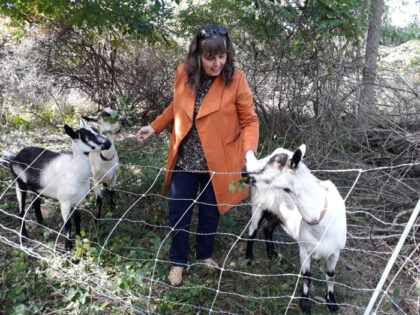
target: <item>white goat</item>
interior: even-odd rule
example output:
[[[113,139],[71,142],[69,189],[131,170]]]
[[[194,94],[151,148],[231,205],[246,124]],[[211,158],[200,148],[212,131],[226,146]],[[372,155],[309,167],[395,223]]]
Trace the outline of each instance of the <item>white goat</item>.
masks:
[[[244,169],[243,175],[245,179],[253,188],[253,193],[257,192],[258,198],[253,197],[252,201],[255,208],[266,209],[271,212],[287,227],[286,232],[299,242],[301,269],[304,280],[302,296],[300,303],[303,312],[310,313],[309,288],[311,280],[310,265],[312,259],[323,259],[326,263],[326,272],[327,286],[326,301],[330,311],[338,311],[338,306],[334,296],[333,281],[335,274],[335,269],[341,249],[345,248],[347,230],[346,221],[345,204],[336,187],[331,181],[321,181],[315,177],[301,160],[306,150],[306,145],[302,145],[294,152],[281,148],[276,149],[271,155],[258,161],[251,153],[247,157],[247,162]],[[255,226],[257,226],[260,219],[256,214],[256,219],[251,223],[250,232],[254,233]],[[294,203],[301,216],[296,215],[293,204]],[[267,202],[264,198],[268,198]]]
[[[125,117],[118,114],[118,112],[110,108],[104,108],[98,115],[92,116],[84,116],[83,118],[89,121],[97,122],[99,125],[99,130],[100,134],[106,137],[110,140],[111,144],[110,148],[101,152],[90,152],[89,157],[94,183],[97,208],[97,219],[100,219],[102,212],[102,196],[101,183],[105,186],[105,191],[109,197],[111,209],[115,209],[115,204],[114,200],[116,183],[119,170],[119,161],[118,154],[115,147],[115,135],[121,127],[121,123],[125,123]]]
[[[66,231],[66,237],[65,246],[66,250],[71,250],[73,246],[71,240],[71,226],[70,215],[72,206],[77,206],[83,201],[90,188],[89,178],[90,172],[90,167],[88,156],[90,152],[105,150],[111,146],[110,141],[96,132],[81,120],[79,130],[75,131],[67,125],[63,127],[72,140],[73,155],[64,154],[37,147],[27,147],[23,149],[16,155],[3,151],[0,161],[8,163],[17,183],[16,192],[19,208],[19,215],[22,219],[21,236],[28,238],[24,219],[26,194],[28,190],[36,193],[33,204],[37,220],[41,224],[43,220],[40,208],[41,196],[49,197],[59,201]],[[80,234],[80,212],[75,208],[74,217],[76,234]]]

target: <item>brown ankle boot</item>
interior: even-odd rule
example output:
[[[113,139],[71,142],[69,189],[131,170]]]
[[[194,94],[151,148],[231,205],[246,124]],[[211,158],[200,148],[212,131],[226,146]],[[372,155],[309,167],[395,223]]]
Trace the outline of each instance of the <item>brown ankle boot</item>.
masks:
[[[211,257],[210,257],[206,259],[198,260],[202,263],[203,263],[212,268],[213,267],[217,267],[219,266],[217,262]]]
[[[178,266],[172,266],[169,273],[168,278],[171,285],[175,286],[179,285],[182,281],[182,277],[183,269],[185,268]]]

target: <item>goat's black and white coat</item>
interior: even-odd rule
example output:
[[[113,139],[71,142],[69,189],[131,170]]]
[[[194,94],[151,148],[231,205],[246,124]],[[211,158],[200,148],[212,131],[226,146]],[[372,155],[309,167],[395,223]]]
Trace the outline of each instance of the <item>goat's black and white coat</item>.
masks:
[[[272,154],[258,161],[252,154],[247,155],[247,162],[245,166],[243,176],[251,187],[253,215],[249,231],[252,239],[255,235],[265,209],[271,214],[269,227],[265,229],[266,239],[272,239],[272,233],[278,222],[282,223],[284,230],[299,243],[301,269],[304,280],[304,285],[300,306],[304,312],[310,313],[309,288],[311,277],[310,269],[311,259],[323,259],[326,264],[327,293],[326,298],[328,306],[331,311],[337,311],[338,307],[334,296],[332,280],[335,276],[335,268],[341,251],[345,246],[347,233],[345,204],[335,185],[329,180],[321,181],[314,176],[302,161],[306,148],[304,144],[294,152],[281,148],[276,149]],[[252,260],[252,243],[247,250],[247,257]],[[273,245],[267,245],[267,251],[273,255]]]
[[[115,135],[120,129],[122,124],[125,124],[126,118],[118,114],[118,112],[110,108],[105,108],[97,115],[87,116],[83,117],[87,120],[95,122],[99,124],[99,130],[100,134],[106,137],[110,140],[111,144],[110,148],[101,152],[90,152],[89,157],[94,183],[96,200],[98,213],[96,218],[100,219],[102,212],[102,196],[101,183],[105,186],[105,192],[109,195],[111,209],[115,209],[114,195],[115,197],[115,190],[119,169],[119,158],[115,146]]]
[[[25,213],[25,202],[27,191],[35,192],[35,197],[32,203],[38,223],[43,222],[40,206],[42,196],[49,197],[58,200],[60,204],[62,217],[65,223],[66,237],[65,248],[69,251],[72,247],[70,214],[73,206],[77,206],[74,212],[74,218],[76,234],[80,234],[80,214],[77,208],[84,200],[90,189],[89,177],[90,173],[90,166],[88,158],[89,153],[108,149],[111,145],[110,141],[96,132],[81,120],[79,130],[75,131],[66,124],[64,128],[66,133],[72,139],[72,155],[54,152],[43,148],[35,147],[27,147],[23,149],[16,155],[6,152],[2,152],[0,161],[8,163],[16,181],[16,191],[19,207],[19,215],[22,219],[21,236],[28,238],[24,217]]]

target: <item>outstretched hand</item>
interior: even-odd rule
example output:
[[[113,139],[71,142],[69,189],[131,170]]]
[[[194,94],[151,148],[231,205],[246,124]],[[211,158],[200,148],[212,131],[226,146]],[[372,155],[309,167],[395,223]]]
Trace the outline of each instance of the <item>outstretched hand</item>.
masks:
[[[141,127],[139,131],[138,130],[136,137],[137,135],[137,140],[140,142],[142,142],[147,139],[154,134],[155,134],[155,130],[149,125],[147,126]]]

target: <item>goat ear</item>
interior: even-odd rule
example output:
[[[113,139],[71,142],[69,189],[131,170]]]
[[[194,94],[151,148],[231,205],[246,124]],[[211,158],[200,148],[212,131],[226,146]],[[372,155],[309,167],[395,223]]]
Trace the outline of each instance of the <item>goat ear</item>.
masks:
[[[300,149],[302,153],[302,158],[305,154],[306,150],[306,145],[304,144],[300,144],[302,145],[298,148]]]
[[[87,121],[97,122],[98,120],[97,116],[82,116],[83,119]]]
[[[81,118],[79,124],[80,128],[86,128],[87,126],[85,121]]]
[[[295,169],[299,166],[298,165],[302,158],[305,151],[305,147],[303,153],[300,147],[295,151],[291,160],[291,164],[290,165],[291,169]]]
[[[64,130],[65,128],[65,133],[71,137],[73,139],[77,138],[76,137],[76,134],[72,128],[66,124],[65,123]]]
[[[247,150],[245,158],[247,163],[251,161],[255,161],[256,160],[255,153],[251,150]]]

